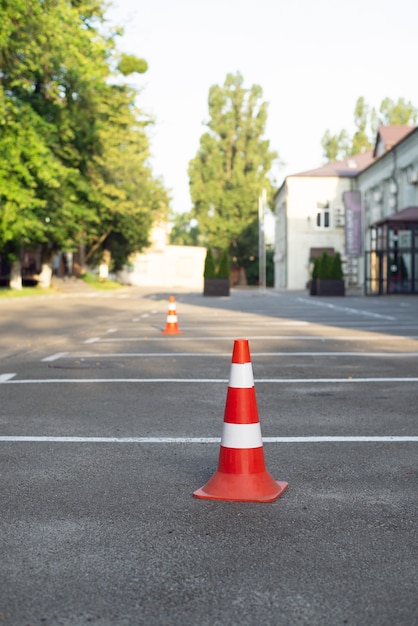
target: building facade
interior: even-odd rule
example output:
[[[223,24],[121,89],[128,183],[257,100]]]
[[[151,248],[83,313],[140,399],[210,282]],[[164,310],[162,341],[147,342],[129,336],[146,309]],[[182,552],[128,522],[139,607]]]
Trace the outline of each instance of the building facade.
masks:
[[[314,259],[325,250],[331,254],[339,252],[343,258],[346,285],[365,288],[366,293],[376,293],[376,283],[371,283],[371,276],[386,280],[390,268],[388,264],[394,258],[387,254],[376,270],[376,255],[369,254],[377,244],[377,234],[376,225],[407,207],[418,207],[418,128],[397,126],[379,128],[374,150],[349,157],[345,160],[331,163],[316,169],[287,177],[275,195],[275,288],[305,289],[309,283]],[[409,275],[418,278],[418,264],[415,272],[415,246],[403,261],[411,266],[407,268]],[[415,230],[412,226],[412,235],[404,235],[402,241],[412,240],[415,245]],[[377,292],[385,293],[385,286],[382,282]],[[418,231],[416,246],[418,253]]]
[[[365,292],[370,295],[376,295],[396,293],[418,293],[418,127],[405,133],[399,142],[388,133],[388,128],[383,127],[379,131],[374,155],[375,161],[358,175],[357,182],[358,189],[361,195],[364,215],[365,269],[363,277]]]

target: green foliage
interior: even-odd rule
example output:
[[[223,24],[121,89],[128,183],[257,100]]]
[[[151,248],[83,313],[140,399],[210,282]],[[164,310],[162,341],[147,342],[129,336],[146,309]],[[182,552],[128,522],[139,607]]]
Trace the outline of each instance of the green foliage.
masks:
[[[320,259],[319,268],[319,278],[324,279],[331,279],[332,277],[332,262],[331,258],[326,251],[325,251]]]
[[[210,120],[207,124],[207,131],[201,136],[199,149],[195,157],[189,163],[190,190],[193,203],[192,213],[198,222],[200,231],[209,245],[221,249],[227,249],[233,245],[239,245],[242,234],[258,216],[258,199],[264,187],[271,198],[273,192],[273,183],[268,179],[273,162],[277,156],[270,148],[269,141],[263,138],[267,117],[267,104],[261,101],[262,91],[260,87],[255,85],[248,89],[243,87],[243,78],[239,73],[227,75],[223,86],[214,85],[210,88],[208,102]]]
[[[315,258],[314,261],[312,272],[312,279],[314,279],[319,278],[320,268],[320,258]]]
[[[98,290],[116,290],[122,288],[122,286],[120,283],[113,281],[109,279],[100,279],[89,273],[84,273],[86,274],[81,275],[81,279],[90,286]]]
[[[266,287],[274,287],[274,250],[269,247],[266,251]]]
[[[189,213],[174,213],[171,217],[172,226],[169,237],[170,244],[174,245],[195,246],[200,245],[200,235],[198,226],[196,220],[192,218],[191,214]]]
[[[220,278],[229,278],[230,274],[230,266],[229,257],[228,253],[226,249],[224,249],[221,254],[218,268],[217,273],[217,277]]]
[[[327,279],[342,279],[343,277],[342,263],[340,253],[336,253],[331,257],[325,250],[321,257],[315,260],[312,274],[312,278]]]
[[[237,239],[235,239],[230,247],[230,253],[235,266],[247,268],[253,262],[254,258],[258,256],[259,235],[258,228],[258,216],[244,228]]]
[[[206,254],[204,266],[204,277],[207,278],[215,278],[216,276],[216,272],[215,259],[211,248],[209,247]]]
[[[418,115],[418,109],[410,102],[406,102],[403,98],[399,98],[397,102],[395,102],[389,98],[385,98],[381,103],[377,123],[383,125],[414,125],[417,123]]]
[[[121,31],[108,32],[103,28],[106,5],[104,0],[89,0],[41,2],[37,0],[4,0],[0,7],[0,206],[0,253],[9,243],[41,245],[49,251],[59,248],[76,250],[83,243],[87,260],[92,260],[104,245],[112,251],[120,264],[134,249],[140,251],[148,242],[148,234],[155,218],[163,216],[167,210],[168,196],[161,183],[153,177],[149,162],[149,145],[145,130],[149,122],[135,105],[137,93],[123,81],[123,76],[146,71],[146,62],[132,55],[116,53],[116,37]]]
[[[321,143],[326,159],[331,162],[339,160],[343,154],[348,154],[349,150],[349,139],[348,134],[346,130],[342,130],[339,134],[333,135],[331,134],[330,130],[327,130],[322,138]]]
[[[259,284],[259,261],[258,257],[252,259],[247,263],[246,270],[246,278],[248,286],[255,286]],[[266,251],[266,287],[274,287],[274,251],[269,247]]]
[[[57,291],[53,287],[47,288],[40,288],[39,286],[33,287],[24,287],[21,289],[12,289],[8,287],[0,287],[0,299],[7,298],[17,298],[31,296],[56,295]]]
[[[396,102],[386,97],[381,103],[379,111],[369,107],[363,97],[358,97],[354,112],[354,123],[356,130],[351,138],[345,129],[334,135],[328,129],[324,134],[321,143],[326,161],[331,161],[341,160],[348,156],[371,150],[374,143],[379,125],[415,125],[418,118],[418,109],[412,103],[400,98]]]
[[[208,247],[205,259],[204,268],[204,278],[229,278],[230,274],[230,266],[229,257],[228,253],[226,249],[220,252],[219,261],[218,265],[217,265],[215,257],[211,248]]]
[[[343,279],[343,274],[341,258],[340,253],[337,252],[332,259],[332,264],[331,271],[333,280],[334,279]]]
[[[122,75],[127,76],[133,73],[143,73],[147,71],[148,67],[147,62],[143,59],[138,58],[134,55],[122,54],[118,64],[118,69]]]

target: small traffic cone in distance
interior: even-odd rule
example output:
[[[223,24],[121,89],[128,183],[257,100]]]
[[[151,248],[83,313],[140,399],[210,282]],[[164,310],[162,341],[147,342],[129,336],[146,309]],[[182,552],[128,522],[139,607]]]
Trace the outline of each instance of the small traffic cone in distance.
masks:
[[[164,329],[163,334],[181,334],[178,325],[178,321],[176,311],[176,307],[175,300],[174,296],[170,296],[169,301],[168,311],[165,331]]]
[[[196,498],[218,500],[258,502],[273,502],[288,488],[287,482],[275,481],[266,469],[255,391],[248,339],[237,339],[234,343],[229,384],[226,401],[222,436],[217,471],[204,486],[193,493]]]

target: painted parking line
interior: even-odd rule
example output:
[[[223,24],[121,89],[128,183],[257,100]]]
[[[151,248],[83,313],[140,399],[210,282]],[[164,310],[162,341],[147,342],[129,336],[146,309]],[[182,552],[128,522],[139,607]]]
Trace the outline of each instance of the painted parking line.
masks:
[[[174,357],[231,357],[230,352],[216,352],[210,353],[206,352],[202,353],[194,352],[144,352],[122,353],[117,352],[104,354],[96,353],[86,353],[70,354],[71,358],[94,359],[119,358],[142,358],[149,357],[156,358],[161,357],[165,358]],[[356,357],[418,357],[418,352],[316,352],[288,352],[251,352],[251,357],[266,357],[270,356],[291,357],[333,357],[340,356],[345,357],[349,356]],[[46,358],[42,361],[52,360],[56,359]],[[62,353],[63,357],[69,353]]]
[[[315,341],[323,342],[328,341],[349,341],[353,342],[370,341],[380,341],[395,337],[391,335],[385,335],[382,339],[381,335],[376,336],[376,333],[365,334],[362,330],[360,335],[355,334],[351,335],[287,335],[266,335],[250,336],[246,335],[246,339],[250,341],[265,340],[285,341],[292,340]],[[207,342],[222,341],[232,341],[236,338],[237,333],[234,335],[214,336],[182,336],[178,335],[157,337],[146,337],[142,336],[132,337],[104,338],[97,337],[86,340],[84,343],[95,343],[136,342],[167,342],[172,339],[178,343],[189,341],[203,341]],[[407,337],[409,340],[418,339],[416,335]],[[352,331],[355,333],[360,331]]]
[[[68,355],[68,352],[59,352],[54,354],[53,354],[42,359],[40,360],[43,362],[52,362],[64,357]]]
[[[4,374],[0,374],[0,383],[4,383],[10,380],[17,375],[15,374],[17,373],[2,373]]]
[[[57,378],[47,379],[3,379],[0,375],[0,384],[4,385],[13,384],[82,384],[141,383],[160,383],[191,384],[195,383],[202,384],[210,383],[225,384],[229,382],[229,379],[207,378],[96,378],[74,379],[61,379]],[[345,378],[299,378],[295,379],[287,378],[272,378],[254,379],[255,385],[262,384],[330,384],[387,383],[418,383],[418,377],[407,377],[355,378],[350,376]],[[12,375],[1,375],[6,377]]]
[[[334,311],[338,311],[347,313],[355,315],[360,315],[362,316],[388,320],[395,321],[397,318],[393,316],[372,312],[371,311],[355,309],[350,307],[343,306],[339,306],[334,304],[316,301],[310,299],[302,298],[298,298],[298,302],[309,303],[307,304],[330,309]]]
[[[220,443],[222,437],[95,437],[59,436],[0,436],[0,442],[39,442],[62,443],[121,443],[172,444],[195,443],[199,444],[212,443]],[[291,437],[262,437],[263,443],[371,443],[418,442],[418,436],[307,436]]]

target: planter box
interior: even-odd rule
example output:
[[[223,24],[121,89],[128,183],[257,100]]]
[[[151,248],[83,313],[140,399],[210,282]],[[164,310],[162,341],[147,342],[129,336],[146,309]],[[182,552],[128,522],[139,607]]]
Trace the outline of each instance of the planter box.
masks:
[[[316,279],[316,295],[321,296],[345,296],[345,285],[344,280],[336,279]]]
[[[308,289],[311,296],[313,296],[317,295],[317,292],[316,279],[311,279],[308,284]]]
[[[204,289],[203,296],[230,296],[230,285],[229,278],[204,278]]]

